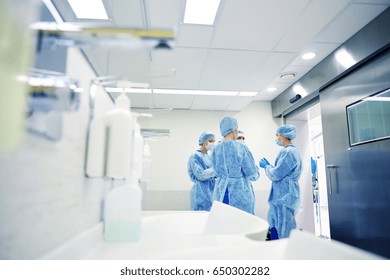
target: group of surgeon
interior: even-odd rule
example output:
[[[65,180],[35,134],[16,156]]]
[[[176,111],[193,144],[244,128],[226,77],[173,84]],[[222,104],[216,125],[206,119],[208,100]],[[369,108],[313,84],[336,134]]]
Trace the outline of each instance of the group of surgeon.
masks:
[[[238,130],[238,123],[236,118],[227,115],[220,122],[220,131],[223,138],[220,142],[216,143],[215,134],[208,131],[201,133],[198,142],[199,148],[190,157],[188,161],[188,174],[193,184],[190,193],[190,209],[197,211],[210,211],[214,199],[255,215],[255,195],[251,182],[260,178],[260,168],[264,169],[266,175],[272,182],[270,193],[268,200],[269,208],[267,217],[270,229],[269,230],[268,241],[288,237],[292,229],[296,228],[295,216],[300,204],[300,190],[298,182],[302,169],[302,164],[298,150],[292,141],[296,136],[296,128],[292,125],[281,125],[276,132],[276,144],[283,147],[278,154],[273,167],[265,158],[261,159],[258,167],[251,152],[245,143],[245,137],[242,131]]]

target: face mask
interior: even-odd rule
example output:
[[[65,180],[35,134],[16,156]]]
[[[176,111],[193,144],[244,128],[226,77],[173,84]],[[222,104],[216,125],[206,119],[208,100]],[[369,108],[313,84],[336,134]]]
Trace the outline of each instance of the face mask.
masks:
[[[206,150],[211,151],[214,149],[215,145],[215,143],[212,143],[210,141],[206,147]]]
[[[275,143],[280,146],[284,146],[282,141],[278,139],[277,140],[276,138]]]
[[[245,141],[240,139],[235,141],[239,142],[244,143],[245,143]]]

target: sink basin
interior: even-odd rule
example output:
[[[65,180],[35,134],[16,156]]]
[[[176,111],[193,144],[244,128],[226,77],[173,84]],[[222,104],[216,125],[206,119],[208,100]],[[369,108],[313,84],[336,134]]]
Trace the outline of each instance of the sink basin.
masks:
[[[240,235],[244,235],[251,239],[256,240],[265,241],[269,226],[268,222],[254,215],[248,213],[239,209],[217,201],[214,201],[208,218],[202,234],[210,234],[233,235],[235,234]]]
[[[229,249],[232,245],[235,249],[236,253],[241,252],[245,254],[258,243],[266,243],[252,240],[253,239],[264,239],[269,225],[260,218],[225,204],[214,202],[211,212],[203,211],[189,211],[169,212],[163,211],[150,213],[144,212],[141,225],[141,239],[136,242],[105,242],[103,238],[103,224],[99,225],[77,237],[44,256],[43,259],[132,259],[169,258],[170,254],[179,253],[184,256],[188,253],[191,259],[192,250],[200,250],[199,255],[208,255],[207,251],[214,250],[216,255],[223,254],[228,257],[232,254],[224,253],[222,247]],[[218,251],[219,246],[222,251]]]
[[[202,234],[204,228],[207,222],[209,212],[203,211],[185,211],[181,212],[161,214],[144,217],[142,220],[141,231],[142,236],[150,234],[183,234],[198,235]]]
[[[202,211],[185,211],[177,213],[150,216],[143,219],[142,224],[142,235],[147,234],[157,234],[161,235],[172,234],[205,235],[242,235],[254,240],[265,240],[268,229],[268,224],[265,220],[234,207],[225,204],[215,200],[210,212]]]

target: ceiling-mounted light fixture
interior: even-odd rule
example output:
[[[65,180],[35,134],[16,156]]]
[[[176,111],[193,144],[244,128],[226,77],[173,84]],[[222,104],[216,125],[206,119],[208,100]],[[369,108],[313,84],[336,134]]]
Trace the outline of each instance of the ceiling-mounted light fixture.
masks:
[[[257,92],[250,92],[243,91],[239,92],[238,96],[243,97],[253,97],[257,95]]]
[[[166,89],[153,89],[153,93],[156,94],[170,94],[189,95],[201,95],[220,96],[237,96],[239,92],[235,91],[226,91],[206,90],[186,90]]]
[[[292,72],[285,72],[287,73],[283,73],[280,75],[280,79],[283,81],[290,81],[294,79],[296,75],[296,73]]]
[[[268,92],[274,92],[278,89],[275,87],[270,87],[265,90]]]
[[[91,0],[87,1],[73,0],[68,0],[68,2],[78,19],[97,19],[108,20],[108,16],[102,0]]]
[[[150,93],[148,94],[152,93],[152,91],[151,89],[137,88],[123,88],[109,87],[105,87],[105,90],[110,93],[119,93],[123,92],[128,93]]]
[[[183,23],[188,24],[194,24],[213,25],[220,2],[220,0],[187,0],[186,3],[184,18]]]
[[[305,60],[310,60],[314,58],[315,56],[316,58],[316,53],[312,52],[309,52],[305,53],[300,57]]]

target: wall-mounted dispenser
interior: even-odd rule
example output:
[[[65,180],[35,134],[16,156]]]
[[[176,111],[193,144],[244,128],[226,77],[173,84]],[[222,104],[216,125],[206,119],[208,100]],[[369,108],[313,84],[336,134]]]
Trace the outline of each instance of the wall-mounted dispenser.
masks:
[[[55,22],[48,22],[42,21],[31,24],[31,29],[38,31],[38,51],[45,45],[55,48],[60,46],[65,47],[89,47],[110,48],[114,47],[118,48],[135,49],[172,49],[174,45],[174,41],[175,33],[173,29],[145,29],[125,27],[113,27],[112,22],[104,23],[74,22],[67,22],[59,24]]]
[[[123,179],[129,177],[131,169],[131,162],[133,139],[134,122],[133,117],[130,111],[130,99],[123,93],[115,99],[115,108],[109,111],[105,114],[92,120],[90,127],[88,139],[88,149],[86,163],[86,175],[89,177],[107,177],[115,179]]]
[[[35,69],[30,70],[30,77],[26,78],[29,88],[27,115],[27,119],[26,126],[28,131],[41,135],[51,140],[59,140],[62,136],[62,114],[66,111],[74,111],[78,110],[80,101],[80,92],[83,90],[79,88],[77,81],[70,78],[61,73],[50,71]]]

